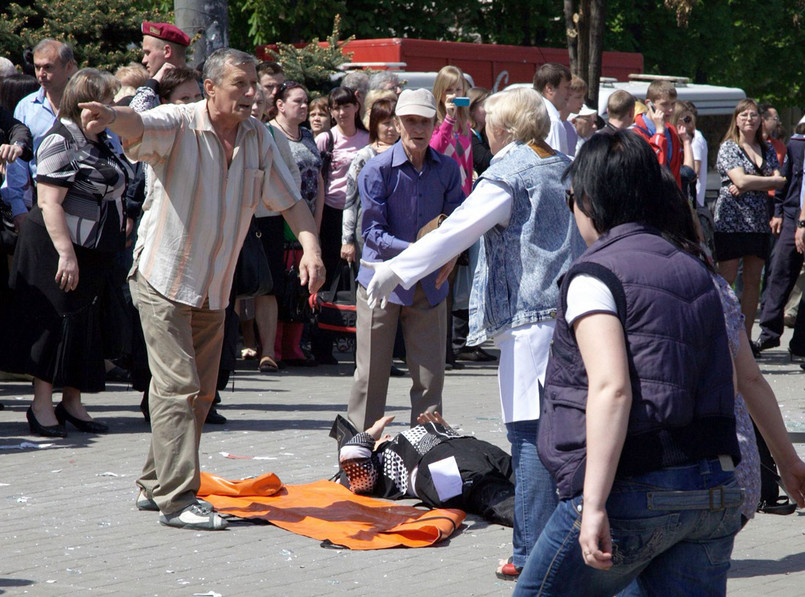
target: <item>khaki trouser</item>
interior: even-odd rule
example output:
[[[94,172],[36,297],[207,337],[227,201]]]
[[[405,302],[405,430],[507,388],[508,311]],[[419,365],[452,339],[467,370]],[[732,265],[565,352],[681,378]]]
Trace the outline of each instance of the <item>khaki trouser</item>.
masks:
[[[152,434],[148,456],[137,484],[155,501],[162,513],[171,514],[193,503],[200,485],[199,445],[203,425],[215,395],[223,339],[225,311],[191,307],[170,300],[160,295],[138,271],[130,281],[132,299],[140,315],[152,377],[149,390],[149,398]]]
[[[446,331],[446,306],[444,301],[435,306],[430,305],[419,282],[416,287],[413,304],[405,306],[389,303],[383,308],[368,308],[366,289],[359,285],[357,294],[356,367],[348,409],[348,418],[359,430],[364,430],[384,415],[394,343],[398,322],[401,322],[406,350],[406,362],[413,382],[410,392],[411,408],[411,426],[415,425],[417,416],[426,410],[442,410],[442,394],[444,379]]]

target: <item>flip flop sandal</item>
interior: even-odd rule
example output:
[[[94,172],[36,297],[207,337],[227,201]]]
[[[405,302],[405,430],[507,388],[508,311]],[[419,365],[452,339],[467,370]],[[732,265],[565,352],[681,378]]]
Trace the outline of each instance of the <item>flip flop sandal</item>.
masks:
[[[263,356],[260,360],[259,364],[259,368],[260,372],[267,373],[278,372],[279,368],[278,364],[269,356]]]
[[[506,560],[501,560],[497,569],[496,570],[496,574],[497,578],[509,581],[516,581],[522,571],[522,567],[515,566],[512,562],[512,557],[510,557]]]

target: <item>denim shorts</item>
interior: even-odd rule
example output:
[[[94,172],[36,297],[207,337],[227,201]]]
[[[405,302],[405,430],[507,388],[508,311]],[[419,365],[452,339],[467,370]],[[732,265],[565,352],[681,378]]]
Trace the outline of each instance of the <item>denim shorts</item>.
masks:
[[[578,540],[583,506],[582,496],[561,501],[533,550],[517,584],[514,596],[537,595],[612,596],[628,588],[628,595],[674,595],[709,596],[724,595],[734,537],[741,526],[739,507],[744,496],[734,479],[734,473],[722,471],[718,458],[690,465],[663,469],[627,479],[616,479],[607,502],[607,510],[613,543],[613,567],[605,571],[594,569],[584,564]]]

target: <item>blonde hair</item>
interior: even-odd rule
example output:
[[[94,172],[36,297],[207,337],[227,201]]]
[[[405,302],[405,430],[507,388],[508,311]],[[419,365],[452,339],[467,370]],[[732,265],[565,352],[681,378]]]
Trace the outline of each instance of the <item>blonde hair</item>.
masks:
[[[59,116],[80,125],[81,108],[77,104],[91,101],[106,102],[111,101],[121,84],[111,73],[92,68],[84,68],[75,73],[69,80],[65,88],[59,107]]]
[[[134,63],[133,62],[127,65],[119,67],[115,72],[114,75],[120,82],[122,86],[137,88],[143,86],[149,77],[148,72],[142,64]]]
[[[575,75],[573,75],[571,79],[570,88],[571,93],[579,93],[586,94],[588,89],[587,83],[581,78]]]
[[[467,95],[468,84],[461,69],[453,65],[449,65],[442,68],[438,73],[433,86],[433,94],[437,103],[437,123],[441,123],[445,119],[446,113],[446,109],[444,101],[445,92],[450,88],[460,84],[462,89],[462,94]],[[468,128],[469,114],[469,110],[465,107],[457,107],[456,112],[456,117],[457,123],[462,131]]]
[[[550,120],[541,95],[536,90],[529,88],[516,88],[509,90],[501,91],[490,96],[484,104],[486,112],[486,125],[503,130],[506,134],[509,142],[514,141],[525,143],[544,141],[550,129]]]
[[[375,102],[384,99],[388,100],[395,104],[398,96],[394,90],[390,90],[370,89],[366,95],[364,102],[365,106],[365,113],[363,119],[363,123],[367,130],[370,130],[370,118],[372,106]]]

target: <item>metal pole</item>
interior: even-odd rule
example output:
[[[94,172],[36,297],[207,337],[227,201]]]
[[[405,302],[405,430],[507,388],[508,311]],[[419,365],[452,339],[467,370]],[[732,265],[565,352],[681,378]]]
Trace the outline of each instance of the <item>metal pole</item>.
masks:
[[[228,30],[228,0],[174,0],[175,24],[193,39],[199,34],[201,35],[191,44],[188,65],[196,67],[203,63],[212,52],[229,45]]]

